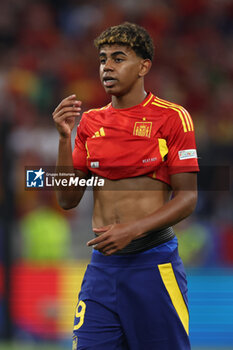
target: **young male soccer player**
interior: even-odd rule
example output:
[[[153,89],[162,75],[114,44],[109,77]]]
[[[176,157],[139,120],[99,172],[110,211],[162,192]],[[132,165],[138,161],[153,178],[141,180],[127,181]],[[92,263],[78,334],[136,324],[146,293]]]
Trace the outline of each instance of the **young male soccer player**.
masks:
[[[118,350],[190,350],[188,333],[189,323],[187,300],[187,287],[184,269],[177,250],[177,240],[171,227],[192,213],[197,200],[196,181],[196,173],[198,169],[193,123],[189,114],[183,107],[159,98],[144,90],[144,77],[150,70],[153,57],[153,43],[146,30],[134,24],[126,23],[106,29],[94,42],[99,51],[100,67],[100,80],[107,94],[112,96],[111,103],[104,107],[87,111],[83,115],[77,131],[73,153],[71,147],[71,132],[75,124],[76,117],[80,115],[81,103],[74,94],[64,99],[54,111],[53,117],[60,136],[57,166],[72,166],[78,177],[87,179],[92,174],[105,178],[105,187],[94,189],[93,230],[97,237],[86,243],[93,248],[92,259],[86,270],[76,310],[73,339],[73,349]],[[85,190],[80,187],[79,191],[57,191],[59,203],[65,209],[73,208],[78,204]]]

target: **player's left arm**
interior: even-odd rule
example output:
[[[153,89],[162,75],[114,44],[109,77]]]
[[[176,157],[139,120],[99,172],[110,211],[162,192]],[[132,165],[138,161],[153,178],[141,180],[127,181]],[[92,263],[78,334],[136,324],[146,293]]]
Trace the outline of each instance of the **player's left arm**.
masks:
[[[192,214],[196,206],[198,196],[197,187],[197,173],[179,173],[170,176],[172,189],[173,189],[173,196],[171,200],[163,205],[163,206],[150,215],[149,215],[137,222],[138,227],[136,237],[140,236],[145,232],[152,230],[159,230],[176,224],[187,217]]]
[[[168,151],[166,163],[169,175],[170,175],[170,181],[173,192],[173,198],[153,214],[151,218],[148,217],[148,221],[141,226],[152,227],[149,229],[159,229],[173,225],[190,215],[194,211],[197,200],[197,172],[199,171],[194,130],[193,123],[190,114],[182,107],[175,111],[173,109],[163,130],[166,136]]]

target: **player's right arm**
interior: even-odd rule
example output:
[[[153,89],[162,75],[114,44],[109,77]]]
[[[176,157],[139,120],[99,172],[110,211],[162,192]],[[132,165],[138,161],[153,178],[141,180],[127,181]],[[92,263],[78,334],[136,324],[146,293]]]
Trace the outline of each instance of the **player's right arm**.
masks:
[[[80,178],[86,178],[89,176],[81,170],[74,169],[72,156],[71,135],[73,129],[76,123],[76,119],[80,116],[82,102],[77,100],[75,95],[71,95],[63,100],[61,102],[56,108],[53,113],[53,118],[56,127],[59,133],[59,142],[58,155],[56,169],[57,172],[64,172],[73,173]],[[78,205],[84,193],[86,187],[75,187],[72,191],[70,187],[68,190],[60,188],[62,187],[57,185],[56,190],[56,194],[58,201],[59,205],[64,209],[70,209]]]

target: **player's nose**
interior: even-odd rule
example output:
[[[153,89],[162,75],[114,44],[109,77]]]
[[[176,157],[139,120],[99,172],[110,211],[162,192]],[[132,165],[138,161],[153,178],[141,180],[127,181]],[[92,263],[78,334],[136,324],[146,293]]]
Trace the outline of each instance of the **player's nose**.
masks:
[[[104,70],[105,72],[108,71],[112,71],[113,69],[112,61],[108,59],[107,59],[104,66]]]

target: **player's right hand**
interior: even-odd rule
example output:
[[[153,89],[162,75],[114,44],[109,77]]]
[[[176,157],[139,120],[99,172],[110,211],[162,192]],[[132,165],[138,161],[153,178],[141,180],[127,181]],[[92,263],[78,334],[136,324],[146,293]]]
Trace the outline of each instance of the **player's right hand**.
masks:
[[[71,95],[61,101],[61,102],[56,108],[52,114],[57,129],[61,137],[66,138],[70,137],[72,130],[74,127],[75,123],[75,119],[80,116],[81,106],[82,102],[77,100],[75,95]]]

